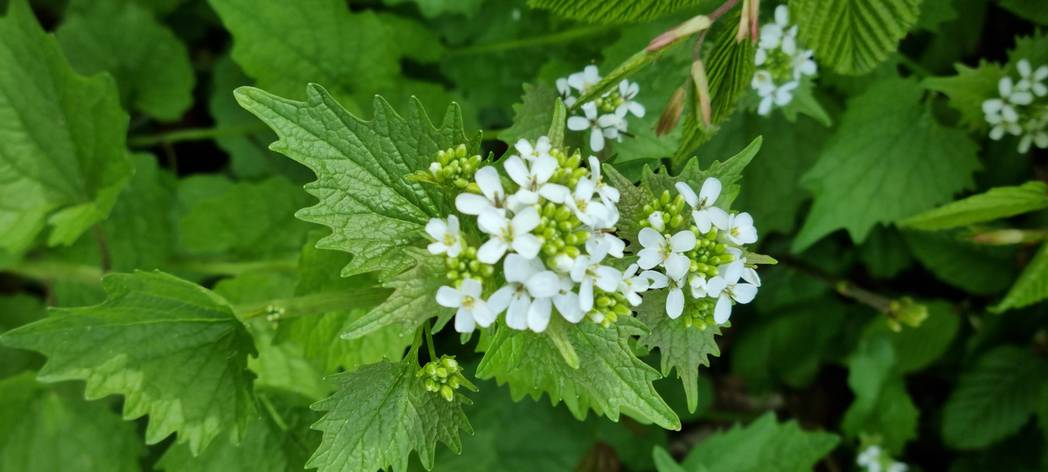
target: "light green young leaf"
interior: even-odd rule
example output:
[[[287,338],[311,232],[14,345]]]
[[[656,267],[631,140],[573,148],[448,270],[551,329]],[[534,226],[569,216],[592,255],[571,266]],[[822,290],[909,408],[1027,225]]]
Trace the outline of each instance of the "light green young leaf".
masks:
[[[707,0],[620,0],[616,1],[586,0],[528,0],[528,5],[533,8],[548,10],[559,16],[583,22],[606,24],[638,23],[655,19],[686,8],[696,14],[701,13],[708,9],[716,6],[715,2]]]
[[[790,0],[791,18],[795,18],[799,26],[799,36],[803,44],[813,50],[820,63],[827,65],[837,72],[844,74],[862,74],[872,70],[897,48],[899,42],[917,21],[921,0],[886,0],[874,2],[863,0]]]
[[[1000,5],[1006,9],[1024,18],[1036,23],[1043,25],[1048,25],[1048,3],[1038,0],[1001,0]]]
[[[947,445],[960,449],[971,449],[982,448],[1017,432],[1024,425],[1035,410],[1041,394],[1042,385],[1048,372],[1044,363],[1028,350],[1012,346],[1000,346],[982,356],[969,371],[962,375],[954,391],[947,400],[943,409],[942,435]]]
[[[133,424],[125,422],[109,408],[107,402],[87,402],[67,389],[50,388],[37,382],[30,371],[0,380],[0,454],[0,471],[94,471],[131,472],[140,470],[139,459],[144,452]]]
[[[8,346],[38,351],[49,357],[39,376],[44,381],[85,380],[87,399],[97,399],[113,394],[125,395],[124,418],[133,419],[149,414],[150,420],[144,436],[148,444],[157,443],[176,431],[179,443],[187,443],[196,454],[226,429],[239,434],[255,410],[251,377],[246,368],[247,356],[254,353],[252,340],[227,303],[216,295],[194,284],[163,273],[138,272],[134,274],[112,274],[102,280],[108,297],[104,303],[90,307],[57,309],[47,318],[0,335],[0,342]]]
[[[397,324],[397,333],[402,337],[412,337],[419,325],[431,318],[437,317],[445,320],[452,315],[453,311],[436,303],[435,294],[440,286],[446,284],[446,267],[442,257],[432,255],[422,249],[409,249],[402,252],[415,260],[415,266],[383,283],[383,287],[393,289],[393,293],[380,305],[370,310],[367,314],[350,322],[342,334],[344,339],[356,339]]]
[[[636,357],[629,344],[630,336],[645,334],[642,324],[630,318],[626,318],[607,328],[595,323],[585,322],[567,328],[568,337],[580,360],[579,369],[569,367],[552,341],[546,335],[500,327],[488,346],[477,370],[477,376],[482,379],[494,378],[500,385],[508,383],[514,399],[518,400],[529,394],[535,400],[546,392],[554,406],[562,401],[577,418],[585,418],[589,409],[614,421],[618,421],[620,414],[626,414],[644,422],[651,422],[667,429],[678,430],[681,425],[677,416],[655,390],[652,381],[661,377],[658,372]]]
[[[662,375],[667,378],[673,369],[683,385],[688,411],[694,413],[698,405],[698,371],[700,366],[709,366],[709,356],[720,356],[720,351],[715,339],[720,333],[720,327],[712,326],[702,330],[686,326],[683,318],[671,319],[665,313],[666,290],[662,290],[657,293],[651,293],[645,296],[645,302],[640,308],[637,318],[646,325],[649,331],[638,339],[639,344],[650,350],[658,347]]]
[[[730,430],[717,433],[704,439],[693,448],[681,465],[684,470],[692,472],[754,472],[770,470],[795,471],[812,470],[816,464],[836,446],[839,440],[835,434],[818,431],[804,431],[795,421],[777,422],[774,413],[769,412],[746,426],[737,425]]]
[[[441,442],[457,453],[461,451],[460,430],[472,434],[472,428],[462,409],[463,400],[447,401],[437,393],[427,391],[421,379],[416,377],[417,361],[413,355],[399,363],[383,362],[363,367],[355,372],[336,376],[340,386],[335,394],[313,406],[314,410],[325,411],[324,415],[312,428],[323,432],[322,443],[307,463],[307,468],[317,468],[321,472],[390,469],[394,471],[407,471],[411,451],[416,452],[421,463],[429,471],[433,466],[437,443]]]
[[[52,245],[73,243],[82,233],[107,216],[131,172],[125,137],[128,117],[119,104],[119,96],[112,78],[106,75],[87,77],[76,74],[63,56],[57,41],[42,30],[25,0],[11,0],[7,6],[7,15],[0,20],[0,119],[4,126],[0,133],[0,221],[0,250],[18,254],[28,247],[47,222],[53,227],[47,242]]]
[[[500,139],[512,146],[520,139],[527,139],[533,141],[539,137],[548,135],[553,116],[555,104],[558,96],[557,91],[543,84],[523,84],[524,91],[520,103],[513,105],[514,115],[513,125],[498,135]]]
[[[115,78],[125,104],[160,120],[170,121],[178,119],[192,104],[192,94],[195,78],[186,48],[168,28],[154,18],[152,13],[130,0],[82,0],[72,2],[67,9],[63,23],[55,30],[55,35],[73,66],[81,73],[92,74],[103,71],[108,72]]]
[[[905,233],[904,238],[914,257],[937,278],[949,284],[979,295],[992,295],[1004,291],[1014,278],[1012,263],[1013,248],[981,245],[958,239],[952,234],[929,232]]]
[[[1005,74],[1004,70],[1000,65],[981,61],[978,67],[972,68],[962,64],[956,64],[957,75],[945,77],[931,77],[923,80],[921,84],[927,89],[943,93],[949,98],[950,105],[960,113],[960,122],[970,129],[982,132],[986,130],[988,126],[982,109],[982,104],[985,100],[998,97],[998,83]]]
[[[898,225],[903,227],[929,231],[948,229],[991,221],[1041,209],[1048,208],[1048,184],[1038,181],[1032,181],[1018,186],[992,188],[986,192],[971,196],[913,216],[900,221]]]
[[[1048,298],[1048,244],[1043,244],[1032,260],[1028,264],[1002,301],[991,309],[995,312],[1001,312],[1011,309],[1028,306]]]
[[[348,113],[320,86],[310,85],[306,102],[284,99],[255,88],[240,88],[235,92],[238,102],[273,128],[280,138],[271,148],[301,163],[317,174],[318,180],[306,186],[308,192],[320,200],[316,205],[299,211],[296,216],[304,220],[330,227],[334,232],[318,243],[318,247],[350,252],[355,256],[343,270],[343,277],[378,270],[383,280],[410,268],[414,260],[402,249],[424,242],[424,226],[430,217],[442,216],[448,207],[441,192],[405,179],[414,171],[428,168],[437,151],[468,143],[462,128],[460,111],[454,103],[448,110],[440,128],[435,129],[417,101],[405,118],[400,116],[381,98],[375,98],[373,121],[364,121]]]
[[[907,327],[900,332],[894,332],[883,318],[879,318],[868,327],[863,337],[880,337],[888,339],[892,346],[894,357],[894,371],[902,375],[921,370],[933,364],[945,354],[960,329],[961,319],[949,303],[942,301],[930,301],[923,303],[928,309],[928,316],[917,328]]]
[[[815,202],[793,245],[793,251],[801,251],[839,227],[847,229],[853,241],[862,242],[876,223],[892,222],[948,200],[955,193],[973,185],[972,174],[980,166],[976,156],[977,145],[964,132],[939,126],[928,108],[919,103],[923,91],[913,79],[892,78],[876,82],[863,94],[850,100],[837,130],[820,153],[819,160],[801,182],[815,194]]]

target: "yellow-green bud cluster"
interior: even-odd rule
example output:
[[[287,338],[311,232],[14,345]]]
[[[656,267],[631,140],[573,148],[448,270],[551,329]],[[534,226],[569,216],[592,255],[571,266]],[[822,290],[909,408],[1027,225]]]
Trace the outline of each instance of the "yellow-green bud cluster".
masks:
[[[603,96],[594,100],[594,102],[601,113],[614,113],[618,107],[624,103],[624,99],[617,89],[616,89]]]
[[[691,300],[687,306],[681,318],[686,327],[693,327],[704,331],[707,327],[716,325],[714,318],[714,311],[717,300],[713,298],[701,298],[703,299]]]
[[[461,190],[470,186],[474,179],[474,175],[481,165],[482,159],[480,155],[468,156],[466,147],[463,143],[454,148],[438,151],[436,158],[430,165],[429,170],[435,181],[439,184],[452,186]]]
[[[582,156],[578,150],[570,156],[561,149],[552,149],[549,154],[557,160],[559,165],[549,182],[566,186],[570,189],[574,189],[579,180],[586,176],[588,172],[586,168],[581,166],[582,160]]]
[[[686,205],[684,198],[680,195],[672,197],[669,191],[664,191],[659,197],[653,200],[643,207],[641,216],[643,217],[637,223],[642,227],[646,227],[651,226],[649,218],[654,212],[661,212],[662,214],[665,227],[661,232],[672,234],[687,228],[693,228],[693,220],[690,213],[690,209]]]
[[[588,232],[583,229],[580,221],[566,205],[546,201],[540,208],[540,223],[533,232],[542,240],[542,253],[545,257],[547,266],[555,266],[554,262],[557,256],[564,255],[574,258],[579,256],[585,243],[589,236]]]
[[[446,276],[453,286],[458,286],[465,278],[472,278],[483,282],[491,278],[494,273],[494,266],[480,262],[477,258],[477,248],[465,245],[460,254],[455,257],[446,257],[445,264],[447,269]]]
[[[693,228],[697,240],[695,248],[686,254],[691,261],[690,272],[702,275],[706,278],[712,277],[718,275],[718,266],[730,263],[734,260],[734,256],[727,252],[727,246],[723,243],[717,241],[718,231],[715,227],[705,234],[700,234],[697,228]]]
[[[918,328],[928,316],[928,310],[926,306],[915,301],[909,297],[904,297],[890,301],[888,309],[888,325],[893,331],[898,332],[902,330],[903,324],[912,328]]]
[[[455,391],[465,384],[469,389],[472,385],[462,374],[462,369],[453,356],[444,355],[437,359],[429,362],[416,372],[416,377],[421,378],[427,391],[440,394],[448,402],[455,400]]]
[[[630,314],[632,310],[631,306],[624,295],[618,292],[606,292],[595,287],[594,290],[594,303],[591,311],[585,315],[593,321],[601,324],[602,326],[607,327],[616,322],[619,316],[626,316]]]
[[[776,84],[784,84],[794,80],[794,59],[792,55],[786,53],[780,48],[767,50],[767,59],[760,67],[768,72]]]

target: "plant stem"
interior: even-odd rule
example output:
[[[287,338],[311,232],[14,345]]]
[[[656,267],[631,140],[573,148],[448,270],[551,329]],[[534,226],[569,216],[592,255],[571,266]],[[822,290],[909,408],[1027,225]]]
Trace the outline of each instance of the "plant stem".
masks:
[[[904,66],[917,76],[920,78],[924,78],[936,75],[925,67],[914,60],[900,53],[896,56],[899,58],[899,63]]]
[[[424,334],[430,361],[433,361],[437,359],[437,355],[435,350],[434,339],[433,341],[431,322],[426,322],[423,326]]]
[[[298,269],[298,260],[294,256],[289,258],[257,261],[217,261],[195,260],[176,261],[172,262],[173,267],[179,270],[214,276],[218,275],[233,276],[248,272],[266,270],[292,272]]]
[[[186,141],[206,140],[220,137],[244,135],[264,130],[265,126],[260,123],[254,125],[206,128],[190,128],[171,131],[148,135],[132,136],[128,138],[128,145],[132,147],[149,147],[161,144],[169,144]]]
[[[449,57],[475,55],[488,54],[533,47],[570,42],[582,38],[601,34],[612,30],[613,26],[603,25],[579,27],[549,34],[501,42],[468,46],[449,50],[445,55]]]
[[[391,292],[387,288],[364,288],[317,293],[295,297],[269,300],[265,302],[247,305],[239,305],[234,307],[234,311],[239,319],[244,321],[265,316],[272,316],[278,319],[285,319],[329,312],[341,309],[368,307],[373,306],[385,300]]]
[[[45,282],[56,280],[65,280],[97,285],[108,271],[98,266],[72,263],[50,259],[27,259],[2,270],[29,279]],[[173,270],[190,272],[210,276],[234,276],[247,272],[263,270],[292,272],[298,269],[298,261],[293,256],[285,259],[241,262],[233,261],[203,261],[197,260],[171,261],[165,266]]]

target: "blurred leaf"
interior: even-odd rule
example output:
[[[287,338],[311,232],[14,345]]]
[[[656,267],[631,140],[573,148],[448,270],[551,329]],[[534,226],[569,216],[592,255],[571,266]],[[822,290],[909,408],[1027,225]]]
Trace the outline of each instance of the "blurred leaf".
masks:
[[[913,259],[905,241],[896,229],[877,225],[858,249],[860,258],[870,274],[877,278],[891,278],[912,265]]]
[[[972,173],[980,167],[976,155],[977,147],[964,132],[940,126],[920,101],[922,90],[913,79],[895,79],[879,80],[863,94],[850,100],[837,130],[820,153],[819,161],[803,178],[803,184],[815,194],[815,202],[793,245],[794,252],[802,250],[836,229],[846,228],[854,242],[861,242],[876,224],[894,221],[948,200],[957,192],[973,185]]]
[[[919,412],[906,390],[904,380],[895,370],[897,357],[890,339],[884,336],[865,336],[848,361],[849,371],[848,384],[856,396],[842,420],[842,428],[849,436],[856,437],[867,434],[880,436],[883,446],[894,454],[900,454],[906,443],[916,437]]]
[[[394,6],[409,3],[415,3],[423,16],[427,18],[433,18],[441,15],[454,14],[459,14],[471,17],[475,14],[484,0],[383,0],[385,4]]]
[[[1048,3],[1038,0],[1001,0],[1000,5],[1013,13],[1033,22],[1043,25],[1048,25]]]
[[[1017,186],[992,188],[986,192],[971,196],[913,216],[898,222],[899,226],[923,230],[942,230],[991,221],[1037,210],[1048,208],[1048,184],[1038,181],[1033,181]]]
[[[731,472],[766,471],[770,467],[780,471],[797,471],[812,470],[816,464],[838,444],[839,440],[835,434],[818,431],[804,431],[795,421],[779,422],[770,411],[746,426],[737,425],[729,430],[720,432],[706,438],[696,445],[681,464],[684,470],[694,472]]]
[[[927,89],[943,93],[949,98],[950,106],[957,110],[961,116],[961,123],[970,129],[983,132],[988,128],[982,108],[982,103],[986,100],[999,97],[998,83],[1005,75],[1003,68],[996,64],[980,61],[979,66],[974,68],[961,64],[955,64],[957,75],[945,77],[932,77],[924,79],[921,84]]]
[[[824,64],[843,74],[862,74],[872,70],[897,48],[899,42],[918,20],[920,0],[888,0],[877,2],[868,2],[864,0],[790,0],[791,17],[796,18],[799,26],[799,35],[803,44],[814,50],[820,64]]]
[[[553,118],[554,107],[558,96],[556,90],[543,84],[534,85],[525,83],[523,87],[524,93],[520,103],[513,105],[515,115],[512,126],[499,134],[500,139],[509,144],[510,148],[520,139],[526,139],[534,142],[537,138],[547,135]]]
[[[1020,275],[1003,300],[991,309],[996,312],[1001,312],[1011,309],[1024,307],[1041,301],[1048,297],[1048,244],[1043,244],[1039,250]]]
[[[940,280],[978,295],[990,295],[999,293],[1006,289],[1014,278],[1012,267],[1012,248],[980,245],[957,239],[952,234],[928,232],[905,233],[905,239],[914,257]]]
[[[156,159],[150,154],[134,154],[132,158],[135,172],[112,209],[109,216],[101,225],[109,255],[111,267],[114,271],[147,270],[163,268],[168,264],[174,251],[176,236],[174,177],[158,167]]]
[[[81,73],[92,74],[103,71],[108,72],[115,78],[124,103],[155,118],[166,121],[175,121],[193,104],[192,94],[195,78],[186,47],[166,26],[156,20],[151,13],[130,0],[74,0],[66,11],[64,20],[54,33],[73,66]]]
[[[619,0],[611,2],[598,0],[528,0],[529,7],[549,10],[558,15],[575,20],[585,22],[607,24],[634,23],[655,19],[685,8],[698,14],[708,6],[714,6],[715,2],[703,0]]]
[[[951,1],[922,1],[920,5],[920,13],[916,24],[914,28],[925,30],[931,32],[938,32],[942,24],[951,22],[959,17],[958,13],[955,7]]]
[[[42,301],[27,294],[0,295],[0,333],[7,331],[43,318],[45,312],[44,305]],[[26,370],[35,370],[44,363],[39,355],[27,351],[12,349],[0,346],[0,379],[7,377]]]

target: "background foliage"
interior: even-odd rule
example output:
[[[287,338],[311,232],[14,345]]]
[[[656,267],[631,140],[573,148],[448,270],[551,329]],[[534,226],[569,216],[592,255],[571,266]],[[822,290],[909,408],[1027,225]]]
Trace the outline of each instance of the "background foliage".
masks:
[[[1048,162],[1042,150],[1018,155],[1015,140],[989,141],[981,106],[1022,57],[1037,65],[1048,63],[1048,7],[1036,0],[791,0],[791,15],[821,68],[817,81],[804,83],[789,107],[761,118],[750,87],[754,46],[735,41],[740,15],[732,10],[713,25],[698,53],[705,61],[712,101],[711,126],[704,125],[691,81],[692,42],[655,54],[639,53],[652,38],[696,14],[713,12],[721,1],[401,0],[0,0],[0,333],[0,470],[359,470],[363,469],[712,471],[852,469],[860,447],[873,442],[917,470],[1048,470]],[[734,314],[731,326],[680,335],[659,326],[661,313],[642,313],[605,331],[588,324],[568,334],[582,362],[578,371],[563,363],[558,342],[530,333],[501,332],[466,341],[447,329],[435,333],[438,351],[456,355],[479,388],[468,404],[418,394],[413,364],[426,354],[411,348],[417,327],[449,316],[431,297],[440,260],[402,248],[421,242],[419,228],[451,206],[439,192],[418,192],[401,177],[426,165],[436,151],[467,141],[472,152],[500,156],[515,139],[545,135],[553,118],[556,80],[590,63],[638,81],[647,116],[631,123],[631,135],[601,155],[614,164],[607,178],[617,186],[666,186],[671,174],[722,177],[734,207],[752,212],[761,232],[761,250],[781,262],[765,274],[760,297]],[[681,86],[687,91],[681,123],[664,136],[655,136],[660,113]],[[892,329],[916,305],[928,309],[922,324]],[[382,152],[385,167],[375,169],[360,150]],[[325,155],[349,156],[335,174]],[[772,2],[764,1],[760,21],[771,21]]]

